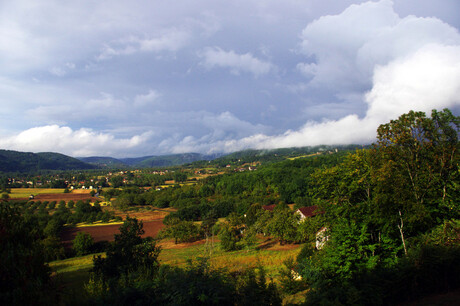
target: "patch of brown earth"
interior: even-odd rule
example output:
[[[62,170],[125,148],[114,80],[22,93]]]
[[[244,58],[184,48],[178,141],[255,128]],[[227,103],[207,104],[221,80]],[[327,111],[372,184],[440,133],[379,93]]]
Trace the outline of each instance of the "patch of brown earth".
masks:
[[[138,211],[123,211],[115,209],[112,207],[104,207],[104,210],[110,211],[114,213],[115,216],[120,216],[124,220],[128,216],[132,218],[137,218],[138,220],[147,221],[151,221],[155,220],[162,219],[171,212],[176,211],[176,209],[172,208],[151,208],[154,210],[145,210],[145,207],[139,207],[139,208],[144,210]]]
[[[66,203],[70,201],[71,200],[75,202],[81,200],[83,201],[90,200],[90,202],[94,202],[98,200],[103,202],[103,198],[93,197],[90,194],[86,193],[64,193],[60,194],[39,194],[35,196],[34,197],[33,201],[46,201],[50,202],[54,201],[58,202],[62,200],[66,202]],[[30,200],[27,198],[19,198],[15,200],[25,201]]]
[[[112,225],[93,226],[83,227],[78,227],[64,228],[61,234],[61,241],[65,247],[71,247],[73,240],[79,232],[85,232],[91,235],[95,242],[106,241],[114,241],[114,234],[119,234],[119,228],[122,224],[116,224]],[[162,219],[161,220],[143,221],[143,228],[145,232],[141,237],[155,237],[158,233],[164,226]]]

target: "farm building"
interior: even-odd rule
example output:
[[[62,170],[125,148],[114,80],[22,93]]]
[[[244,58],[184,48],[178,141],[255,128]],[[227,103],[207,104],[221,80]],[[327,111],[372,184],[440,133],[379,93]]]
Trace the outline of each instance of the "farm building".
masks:
[[[318,214],[323,214],[324,212],[319,210],[318,206],[314,205],[312,206],[298,208],[296,212],[300,214],[300,221],[302,221],[309,217],[312,217]]]

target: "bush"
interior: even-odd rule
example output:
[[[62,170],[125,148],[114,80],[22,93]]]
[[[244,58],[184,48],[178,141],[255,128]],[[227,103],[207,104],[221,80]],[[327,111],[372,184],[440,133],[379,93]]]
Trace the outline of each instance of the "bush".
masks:
[[[104,212],[101,219],[103,223],[104,222],[105,223],[110,221],[112,216],[107,212]]]
[[[65,258],[65,252],[64,247],[63,247],[59,238],[54,236],[50,236],[52,237],[48,237],[41,241],[41,243],[43,247],[45,256],[45,260],[48,262],[54,260],[59,260]]]
[[[56,218],[52,218],[47,224],[43,231],[45,236],[48,237],[58,237],[62,228],[62,223]]]
[[[65,208],[66,206],[66,202],[64,200],[60,200],[58,206],[59,209]]]
[[[293,258],[288,258],[283,262],[283,266],[280,271],[280,284],[281,284],[280,288],[283,293],[288,294],[294,294],[300,291],[307,289],[307,283],[299,277],[300,275],[297,270],[297,265]]]
[[[51,209],[55,209],[56,205],[57,202],[55,201],[51,201],[53,202],[50,202],[48,206],[50,210]],[[44,201],[43,205],[45,203]]]
[[[83,232],[79,232],[73,241],[73,248],[77,256],[80,256],[85,255],[91,253],[93,245],[94,245],[94,241],[91,235],[87,233]]]
[[[241,239],[239,239],[238,235],[235,235],[233,230],[232,229],[228,224],[223,224],[220,231],[219,236],[221,248],[225,251],[229,251],[236,250],[238,249],[237,242]]]
[[[182,242],[190,242],[195,241],[199,239],[203,236],[200,230],[199,226],[195,225],[192,221],[180,221],[175,224],[165,229],[162,234],[163,237],[168,237],[175,238],[175,243]]]

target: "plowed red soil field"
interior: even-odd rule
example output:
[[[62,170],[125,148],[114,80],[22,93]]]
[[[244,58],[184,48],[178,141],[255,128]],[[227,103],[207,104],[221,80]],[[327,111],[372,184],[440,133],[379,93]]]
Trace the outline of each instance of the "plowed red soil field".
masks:
[[[92,202],[99,200],[99,201],[103,201],[105,199],[98,197],[92,197],[90,194],[86,193],[64,193],[60,194],[39,194],[34,197],[33,201],[50,201],[48,202],[54,201],[58,202],[62,200],[66,202],[72,200],[76,203],[79,199],[80,200],[84,201],[89,200]],[[16,200],[30,200],[27,198],[19,198]]]
[[[76,236],[80,232],[85,232],[90,234],[93,238],[95,242],[106,241],[114,241],[114,234],[119,234],[119,228],[121,224],[114,225],[92,226],[81,227],[65,228],[62,232],[61,239],[65,247],[72,247],[72,241]],[[162,219],[151,221],[143,221],[143,227],[145,234],[141,237],[155,237],[158,233],[164,226]]]

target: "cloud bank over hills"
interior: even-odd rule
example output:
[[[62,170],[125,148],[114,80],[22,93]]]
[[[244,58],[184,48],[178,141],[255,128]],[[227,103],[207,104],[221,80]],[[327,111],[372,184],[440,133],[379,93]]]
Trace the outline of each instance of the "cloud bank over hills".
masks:
[[[121,1],[102,2],[95,5],[85,1],[66,6],[57,1],[44,1],[40,4],[25,0],[3,5],[0,27],[0,117],[3,123],[0,129],[0,148],[24,151],[55,151],[74,156],[108,155],[119,157],[169,153],[197,152],[204,153],[235,151],[250,147],[259,149],[326,144],[369,143],[374,140],[378,126],[412,109],[425,112],[446,107],[460,111],[460,20],[451,11],[460,11],[460,4],[447,0],[442,8],[436,1],[312,1],[306,4],[295,1],[278,2],[236,1],[232,3],[202,0],[192,6],[183,1],[168,5],[157,2],[140,1],[128,7]],[[58,14],[54,20],[50,18],[50,7]]]

